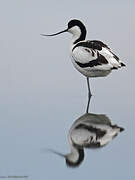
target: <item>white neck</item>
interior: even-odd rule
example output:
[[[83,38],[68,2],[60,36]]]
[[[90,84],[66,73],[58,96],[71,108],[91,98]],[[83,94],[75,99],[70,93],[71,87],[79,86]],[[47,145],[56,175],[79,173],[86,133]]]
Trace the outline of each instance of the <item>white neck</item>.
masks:
[[[81,31],[79,27],[77,26],[75,26],[71,28],[67,31],[69,32],[73,35],[72,38],[71,45],[73,45],[73,44],[76,40],[80,38],[81,34]]]
[[[71,153],[67,155],[68,160],[74,163],[78,161],[79,157],[79,154],[77,149],[73,146],[71,146]]]
[[[78,150],[73,144],[72,138],[71,137],[71,133],[72,129],[71,128],[68,134],[68,139],[70,147],[70,152],[67,156],[67,159],[70,161],[75,163],[75,161],[76,163],[79,158],[79,154]]]

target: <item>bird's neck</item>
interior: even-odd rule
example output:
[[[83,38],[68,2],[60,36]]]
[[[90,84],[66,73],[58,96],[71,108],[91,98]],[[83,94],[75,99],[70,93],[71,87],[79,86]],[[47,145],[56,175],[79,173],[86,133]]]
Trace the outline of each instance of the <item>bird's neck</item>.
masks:
[[[70,45],[71,50],[70,48],[71,52],[73,48],[78,42],[83,41],[85,40],[86,36],[86,32],[81,33],[83,32],[75,32],[77,33],[73,34],[71,42],[71,47]]]
[[[73,35],[72,38],[70,48],[71,52],[73,48],[78,42],[85,40],[84,38],[81,38],[81,36]]]
[[[70,152],[69,157],[70,161],[74,162],[78,161],[79,157],[79,154],[78,149],[73,146],[71,146],[71,154]]]
[[[74,45],[79,42],[85,40],[86,34],[81,34],[83,33],[79,34],[81,33],[75,33],[77,34],[73,34],[72,39],[71,43],[72,41],[72,45]]]
[[[72,44],[75,44],[81,41],[85,40],[86,36],[86,28],[84,26],[80,27],[76,26],[73,28],[72,29],[70,32],[71,32],[73,36],[72,37]]]
[[[70,164],[71,165],[77,166],[78,165],[83,161],[84,157],[84,150],[79,148],[73,147],[71,148],[71,152],[72,153],[68,154],[68,161]]]
[[[71,164],[79,164],[83,161],[84,157],[84,152],[83,148],[81,148],[75,145],[72,139],[71,134],[72,129],[71,128],[68,135],[68,139],[70,147],[70,152],[67,156],[67,158]]]

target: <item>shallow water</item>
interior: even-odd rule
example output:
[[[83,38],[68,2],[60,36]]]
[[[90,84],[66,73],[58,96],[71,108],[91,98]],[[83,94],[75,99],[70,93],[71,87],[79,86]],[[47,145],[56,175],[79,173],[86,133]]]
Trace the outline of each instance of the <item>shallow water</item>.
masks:
[[[125,2],[121,1],[108,3],[103,0],[101,4],[95,1],[92,5],[89,1],[83,2],[79,1],[71,2],[66,2],[60,1],[59,5],[52,1],[39,2],[31,1],[19,1],[13,0],[12,2],[2,1],[0,3],[0,20],[1,24],[0,47],[1,51],[0,56],[0,81],[1,85],[0,92],[0,142],[1,146],[0,161],[0,172],[1,180],[8,176],[29,176],[24,178],[35,180],[46,179],[80,179],[84,178],[105,179],[117,179],[130,180],[135,179],[134,169],[135,163],[135,157],[134,128],[135,124],[134,119],[134,109],[135,105],[134,96],[135,89],[134,80],[134,35],[135,29],[134,18],[135,14],[134,9],[134,2]],[[127,66],[119,71],[113,71],[108,77],[104,78],[91,79],[90,83],[93,95],[91,100],[90,109],[90,113],[101,114],[106,114],[111,120],[113,124],[117,124],[125,128],[125,131],[121,133],[105,147],[99,150],[85,150],[85,158],[82,164],[77,168],[73,169],[66,166],[64,159],[60,158],[54,154],[41,152],[44,148],[50,148],[55,149],[63,153],[67,153],[70,151],[67,138],[67,134],[73,122],[78,118],[85,113],[87,101],[87,92],[86,79],[74,69],[69,58],[69,51],[70,35],[66,34],[62,36],[47,39],[40,37],[40,33],[56,32],[65,28],[67,21],[74,17],[79,18],[84,21],[87,26],[89,39],[98,39],[102,40],[110,46],[118,56],[120,56]],[[76,2],[78,5],[75,12]]]

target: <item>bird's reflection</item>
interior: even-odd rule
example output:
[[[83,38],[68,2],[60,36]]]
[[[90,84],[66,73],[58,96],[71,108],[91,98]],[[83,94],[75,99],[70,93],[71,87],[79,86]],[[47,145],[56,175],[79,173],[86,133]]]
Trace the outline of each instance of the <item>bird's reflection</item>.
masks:
[[[72,125],[69,131],[68,135],[68,139],[71,151],[70,153],[65,155],[56,151],[52,150],[49,150],[52,152],[60,156],[65,158],[66,162],[67,165],[71,167],[78,167],[84,159],[84,148],[99,148],[104,146],[108,144],[112,139],[118,135],[118,133],[123,131],[125,129],[116,125],[112,125],[111,121],[110,120],[106,115],[100,114],[86,113],[77,119]]]

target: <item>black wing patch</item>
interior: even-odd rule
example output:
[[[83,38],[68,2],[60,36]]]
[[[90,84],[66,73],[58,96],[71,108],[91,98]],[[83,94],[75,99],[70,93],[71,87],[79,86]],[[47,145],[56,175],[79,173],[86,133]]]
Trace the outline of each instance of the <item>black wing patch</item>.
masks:
[[[102,50],[102,47],[104,47],[108,49],[110,49],[107,45],[100,41],[94,40],[93,41],[89,41],[81,42],[77,43],[73,48],[72,51],[77,47],[82,46],[88,48],[90,48],[94,50],[100,50],[98,51]]]
[[[94,60],[89,61],[88,63],[81,63],[77,61],[75,61],[81,68],[92,67],[99,65],[106,64],[108,64],[108,62],[104,56],[98,53],[98,58]]]
[[[94,40],[90,41],[90,42],[101,47],[103,47],[109,49],[110,49],[108,46],[101,41],[95,40]]]
[[[82,128],[88,130],[88,131],[96,134],[96,139],[101,138],[107,133],[105,132],[107,131],[103,130],[90,126],[88,126],[84,124],[80,124],[74,129],[78,129]]]

